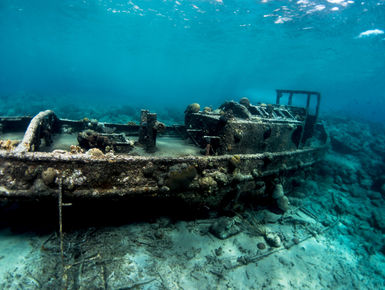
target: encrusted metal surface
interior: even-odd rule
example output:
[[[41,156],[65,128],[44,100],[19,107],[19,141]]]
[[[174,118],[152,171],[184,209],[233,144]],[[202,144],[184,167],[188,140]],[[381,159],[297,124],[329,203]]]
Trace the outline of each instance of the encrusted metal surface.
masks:
[[[41,112],[32,119],[28,127],[23,139],[20,144],[16,147],[15,152],[26,152],[38,150],[40,143],[40,139],[44,138],[46,143],[51,142],[50,138],[52,133],[51,133],[53,126],[54,121],[57,119],[53,111],[48,110]]]
[[[269,178],[273,178],[283,172],[296,169],[313,164],[322,157],[325,148],[307,149],[276,153],[213,156],[207,157],[203,156],[169,157],[119,156],[109,154],[97,157],[84,154],[28,152],[22,153],[0,151],[0,198],[35,198],[57,196],[58,180],[62,181],[64,191],[66,198],[129,198],[138,196],[156,198],[174,198],[201,205],[216,207],[220,206],[224,200],[246,191],[257,190],[261,187],[261,182],[269,182]]]

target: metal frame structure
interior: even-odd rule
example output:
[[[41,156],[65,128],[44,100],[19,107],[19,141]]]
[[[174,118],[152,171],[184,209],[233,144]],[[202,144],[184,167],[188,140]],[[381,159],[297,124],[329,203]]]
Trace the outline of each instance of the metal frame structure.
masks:
[[[282,98],[283,94],[289,94],[288,103],[289,106],[292,106],[292,101],[294,94],[303,94],[307,95],[306,106],[305,108],[307,113],[308,114],[310,106],[310,102],[312,95],[316,96],[317,100],[316,110],[315,117],[315,122],[317,121],[319,113],[320,102],[321,98],[321,94],[318,92],[311,91],[297,90],[287,90],[277,89],[276,92],[277,92],[276,103],[278,105],[280,105],[280,99]]]

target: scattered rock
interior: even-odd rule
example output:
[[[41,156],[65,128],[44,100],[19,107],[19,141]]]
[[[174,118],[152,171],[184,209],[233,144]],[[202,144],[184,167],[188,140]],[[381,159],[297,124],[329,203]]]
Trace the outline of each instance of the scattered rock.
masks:
[[[266,244],[261,242],[257,244],[257,248],[261,250],[267,249],[266,248]]]
[[[338,175],[336,177],[335,175],[335,180],[334,181],[336,184],[341,186],[343,183],[343,182],[342,178]]]
[[[381,186],[380,191],[383,197],[384,195],[385,197],[385,183]]]
[[[384,206],[384,204],[383,200],[373,199],[372,201],[371,199],[371,204],[374,206],[379,208]]]
[[[382,200],[382,196],[381,193],[374,191],[368,191],[367,196],[372,200]]]
[[[332,134],[335,132],[331,132],[330,141],[331,141],[332,149],[337,152],[339,153],[346,154],[351,154],[356,153],[360,151],[362,147],[359,143],[359,140],[351,138],[350,135],[337,133],[338,134]]]
[[[281,215],[276,214],[268,210],[263,210],[257,215],[260,217],[261,223],[276,223],[281,217]]]
[[[279,257],[279,259],[278,259],[281,264],[285,266],[292,266],[295,264],[287,259],[288,258],[283,257]]]
[[[381,210],[373,210],[372,212],[371,221],[371,225],[375,228],[379,230],[383,233],[385,233],[385,213]]]
[[[215,249],[215,253],[217,256],[221,256],[223,254],[223,250],[222,247],[218,247],[220,248]]]
[[[280,184],[280,183],[276,185],[272,196],[274,199],[278,199],[284,196],[284,192],[282,184]]]
[[[363,179],[360,180],[360,184],[363,188],[367,189],[370,189],[372,187],[373,183],[373,181],[371,179],[367,178]]]
[[[275,233],[268,233],[267,235],[266,233],[265,239],[268,245],[270,245],[272,247],[276,247],[276,248],[280,247],[282,243],[280,237]]]
[[[273,192],[272,197],[276,200],[278,208],[284,212],[286,212],[289,208],[289,202],[288,198],[284,195],[284,190],[282,184],[278,183],[278,185],[277,183]]]
[[[212,224],[209,231],[215,236],[220,239],[226,239],[237,234],[241,232],[241,231],[240,227],[236,224],[236,222],[235,218],[223,217],[221,217],[216,221]]]
[[[280,197],[282,198],[277,199],[277,204],[278,208],[284,212],[286,212],[289,208],[289,201],[287,197],[285,196]]]
[[[380,252],[385,256],[385,245],[384,245],[380,248]]]
[[[155,230],[154,236],[158,239],[162,239],[164,236],[164,232],[161,230],[157,230],[156,232]]]

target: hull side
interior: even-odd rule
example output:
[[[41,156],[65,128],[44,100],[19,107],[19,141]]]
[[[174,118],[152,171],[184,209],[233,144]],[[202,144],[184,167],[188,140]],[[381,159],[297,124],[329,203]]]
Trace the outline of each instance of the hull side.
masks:
[[[68,199],[113,199],[126,198],[175,199],[197,205],[217,208],[246,192],[256,191],[262,194],[269,190],[269,182],[287,171],[309,166],[322,159],[327,146],[316,148],[270,153],[214,156],[210,157],[200,156],[172,157],[153,157],[113,155],[93,156],[81,154],[60,153],[26,152],[21,153],[0,151],[0,198],[8,200],[26,199],[35,200],[42,198],[57,198],[61,187],[64,196]]]

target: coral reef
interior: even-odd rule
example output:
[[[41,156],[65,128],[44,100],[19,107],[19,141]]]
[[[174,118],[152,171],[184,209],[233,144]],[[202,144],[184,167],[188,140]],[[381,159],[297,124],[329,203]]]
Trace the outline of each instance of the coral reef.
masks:
[[[250,102],[248,98],[244,97],[240,99],[239,103],[244,106],[247,107],[249,107],[250,106]]]
[[[78,169],[76,169],[72,172],[68,172],[68,174],[64,173],[63,176],[63,185],[66,186],[67,189],[71,190],[82,185],[87,182],[87,177],[83,175],[82,171]],[[93,149],[96,150],[98,149]]]
[[[197,175],[197,171],[195,167],[193,166],[189,166],[186,164],[180,164],[182,165],[177,165],[170,167],[170,171],[168,175],[168,177],[166,181],[166,186],[170,188],[172,190],[177,190],[186,189],[194,179]]]
[[[230,163],[234,169],[238,167],[240,165],[241,159],[239,155],[233,155],[230,160]]]
[[[210,107],[204,107],[203,111],[204,113],[208,113],[212,112],[212,108]]]
[[[189,105],[188,105],[185,111],[185,115],[187,112],[187,114],[192,113],[196,113],[200,111],[200,105],[197,103],[193,103]]]
[[[228,101],[221,105],[221,106],[219,109],[223,110],[225,112],[230,112],[231,110],[231,114],[236,117],[244,119],[248,119],[250,118],[250,114],[246,107],[243,105],[239,103],[232,101]]]
[[[16,140],[0,140],[0,150],[3,150],[10,151],[16,148],[20,141]]]
[[[91,156],[95,158],[103,158],[105,156],[103,152],[100,149],[96,148],[93,148],[89,149],[86,153],[86,154]]]
[[[205,190],[205,191],[210,193],[211,192],[217,187],[217,183],[214,178],[210,176],[208,176],[200,178],[198,182],[199,182],[200,187]]]
[[[42,172],[41,176],[43,181],[46,185],[52,185],[55,181],[55,180],[58,175],[58,171],[53,168],[50,167],[48,168]]]

